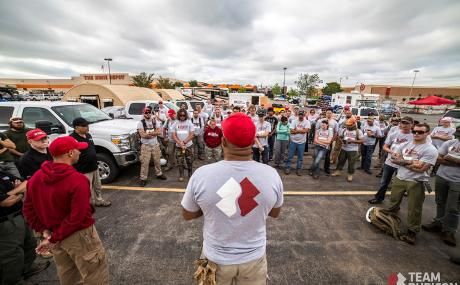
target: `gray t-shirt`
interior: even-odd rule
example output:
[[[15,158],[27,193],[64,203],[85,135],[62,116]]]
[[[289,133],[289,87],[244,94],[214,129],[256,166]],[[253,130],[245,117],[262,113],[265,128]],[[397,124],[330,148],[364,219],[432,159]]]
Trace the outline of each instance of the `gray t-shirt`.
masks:
[[[326,147],[324,148],[329,149],[330,143],[328,144],[326,144],[327,141],[333,138],[333,131],[330,127],[326,130],[324,130],[320,128],[321,129],[316,130],[316,134],[318,142],[322,143],[321,146]]]
[[[155,131],[161,128],[161,122],[158,120],[149,119],[151,120],[145,120],[146,125],[145,132],[148,133]],[[158,143],[157,136],[153,136],[155,137],[149,139],[145,138],[140,139],[142,144],[151,145],[157,145]],[[142,120],[138,122],[137,127],[138,131],[140,129],[144,130],[144,126]]]
[[[351,143],[348,141],[355,140],[362,140],[364,136],[363,135],[362,131],[360,130],[355,129],[355,130],[342,129],[340,133],[340,137],[342,137],[343,141],[342,146],[342,150],[347,151],[358,151],[359,149],[359,143]]]
[[[450,136],[450,139],[454,139],[453,134],[454,134],[456,130],[453,128],[452,127],[446,128],[442,126],[438,126],[433,129],[431,133],[431,136],[435,135],[442,136]],[[439,139],[433,138],[432,141],[433,144],[438,150],[441,146],[445,141]]]
[[[274,168],[254,161],[223,161],[203,166],[197,169],[190,179],[181,203],[182,207],[188,211],[195,212],[201,209],[204,217],[203,236],[203,253],[210,260],[220,265],[243,264],[260,258],[266,253],[266,220],[270,211],[274,208],[280,208],[283,203],[283,185],[280,177]]]
[[[185,121],[177,121],[174,125],[173,132],[175,132],[177,137],[180,141],[184,141],[191,133],[194,133],[194,126],[189,119]],[[192,141],[189,141],[186,145],[186,147],[189,147],[193,145]],[[179,146],[176,142],[176,146],[178,146],[179,148]]]
[[[460,183],[460,166],[447,166],[441,164],[437,172],[437,175],[449,181],[456,183]],[[438,150],[439,154],[444,155],[448,155],[458,159],[460,159],[460,142],[458,139],[455,139],[444,142]]]
[[[267,146],[268,144],[268,137],[259,137],[258,135],[263,133],[266,132],[270,133],[271,131],[271,126],[269,122],[265,121],[262,122],[258,121],[256,123],[255,121],[256,131],[256,136],[262,146]],[[254,147],[258,147],[257,143],[252,146]]]
[[[328,124],[330,130],[332,130],[334,135],[337,134],[338,134],[339,128],[338,122],[334,119],[332,118],[328,120],[329,125]],[[323,120],[327,120],[326,118],[320,118],[322,119],[318,119],[316,123],[316,129],[319,129],[321,127],[321,123]]]
[[[169,118],[169,119],[166,120],[163,126],[164,129],[167,129],[167,137],[169,141],[173,141],[174,124],[178,121],[177,120],[173,120]]]
[[[290,128],[291,130],[298,129],[298,130],[303,129],[310,129],[311,127],[310,122],[305,118],[301,121],[298,119],[294,119],[290,124]],[[297,134],[291,134],[291,141],[298,144],[302,144],[306,142],[307,133],[299,133]]]
[[[401,131],[398,126],[398,130],[391,133],[390,132],[385,141],[385,144],[389,146],[392,151],[397,151],[400,146],[405,143],[410,142],[414,139],[412,133],[405,134],[401,132]],[[395,168],[399,168],[399,166],[391,162],[391,155],[388,155],[387,160],[386,158],[385,164],[386,164]]]
[[[203,118],[199,116],[196,118],[192,116],[191,120],[190,118],[192,124],[194,125],[194,134],[197,136],[203,135],[204,134],[205,122],[206,120]]]
[[[374,126],[370,126],[367,124],[362,127],[362,131],[364,136],[364,140],[363,144],[367,146],[371,145],[375,145],[376,139],[378,137],[382,137],[382,133],[380,127],[376,124],[372,125]],[[374,137],[369,137],[368,134],[369,134]]]
[[[398,150],[398,153],[402,155],[405,160],[421,161],[429,164],[433,166],[436,162],[438,155],[438,151],[431,143],[427,142],[423,144],[416,144],[412,141],[401,145]],[[428,171],[422,173],[413,171],[401,165],[398,169],[397,177],[402,180],[411,181],[428,181],[430,177]]]

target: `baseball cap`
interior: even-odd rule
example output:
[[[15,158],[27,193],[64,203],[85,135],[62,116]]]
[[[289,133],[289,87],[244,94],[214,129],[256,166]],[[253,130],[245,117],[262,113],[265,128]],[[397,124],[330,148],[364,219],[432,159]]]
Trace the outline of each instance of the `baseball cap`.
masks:
[[[415,123],[414,122],[413,118],[408,116],[404,116],[406,117],[401,118],[401,122],[407,122],[411,124]]]
[[[143,109],[143,114],[151,113],[152,109],[147,107]]]
[[[174,109],[169,109],[168,111],[168,115],[169,117],[173,117],[176,113]]]
[[[255,136],[256,130],[255,125],[250,117],[242,113],[236,113],[226,118],[222,123],[222,128],[223,136],[232,144],[238,147],[242,148],[250,146],[254,143]]]
[[[265,116],[266,114],[265,110],[260,109],[257,111],[257,115],[260,116]]]
[[[356,124],[356,120],[354,118],[351,118],[347,119],[345,123],[347,126],[351,126]]]
[[[38,128],[36,129],[31,130],[26,133],[26,136],[28,140],[32,140],[36,141],[40,140],[45,137],[47,137],[47,134],[42,130]]]
[[[74,138],[70,136],[63,136],[57,138],[53,140],[49,146],[49,150],[50,154],[54,157],[62,155],[67,153],[71,150],[75,149],[82,150],[87,148],[88,147],[88,143],[84,142],[79,142]]]
[[[298,115],[303,115],[301,116],[305,115],[305,114],[304,110],[300,110],[298,113]]]
[[[79,118],[75,118],[72,123],[73,127],[79,126],[83,126],[84,127],[89,125],[89,122],[85,119],[81,117],[77,117]]]
[[[369,121],[373,121],[375,118],[372,116],[368,116],[367,119]]]
[[[20,117],[15,116],[11,117],[9,121],[11,122],[16,121],[22,121],[24,120]]]
[[[452,123],[453,119],[452,117],[444,117],[442,118],[441,118],[440,122],[447,122]]]

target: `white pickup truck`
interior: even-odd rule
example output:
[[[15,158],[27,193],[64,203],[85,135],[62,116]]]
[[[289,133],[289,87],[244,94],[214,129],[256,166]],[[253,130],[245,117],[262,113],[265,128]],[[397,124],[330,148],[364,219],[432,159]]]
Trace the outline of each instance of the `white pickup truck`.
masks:
[[[75,118],[82,117],[90,122],[90,132],[92,136],[96,147],[99,172],[103,183],[109,183],[116,178],[121,168],[138,162],[138,155],[139,143],[137,129],[137,121],[132,120],[114,119],[95,107],[91,105],[83,103],[63,102],[30,102],[24,101],[20,102],[0,102],[0,132],[8,129],[9,119],[14,116],[23,118],[26,127],[31,128],[35,128],[38,124],[44,131],[48,133],[51,140],[58,136],[73,133],[72,123]]]

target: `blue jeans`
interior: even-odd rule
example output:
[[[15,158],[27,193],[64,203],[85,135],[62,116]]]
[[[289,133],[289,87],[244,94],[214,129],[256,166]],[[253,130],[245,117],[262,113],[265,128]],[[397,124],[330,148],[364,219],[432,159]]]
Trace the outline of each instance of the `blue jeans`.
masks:
[[[312,165],[310,170],[313,172],[313,175],[319,175],[320,169],[320,164],[321,160],[325,157],[328,151],[328,149],[318,145],[316,145],[315,148],[315,158]]]
[[[374,145],[362,145],[361,148],[361,168],[364,170],[370,170],[372,157],[374,149]]]
[[[303,161],[303,156],[305,147],[305,143],[300,144],[292,142],[290,142],[288,156],[285,167],[286,169],[290,169],[291,165],[292,158],[294,157],[294,154],[297,154],[297,169],[302,169]]]
[[[385,199],[385,195],[389,185],[393,176],[397,171],[397,168],[395,168],[386,164],[384,164],[383,169],[380,185],[378,192],[375,195],[375,199],[382,201]]]

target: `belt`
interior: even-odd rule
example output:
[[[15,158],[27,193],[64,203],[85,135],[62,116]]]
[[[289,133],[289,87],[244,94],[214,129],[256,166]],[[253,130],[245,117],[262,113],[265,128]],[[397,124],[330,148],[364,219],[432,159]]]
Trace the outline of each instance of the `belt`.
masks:
[[[2,223],[12,219],[17,216],[22,214],[22,213],[21,209],[20,211],[15,212],[6,216],[0,217],[0,223]]]

